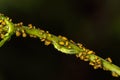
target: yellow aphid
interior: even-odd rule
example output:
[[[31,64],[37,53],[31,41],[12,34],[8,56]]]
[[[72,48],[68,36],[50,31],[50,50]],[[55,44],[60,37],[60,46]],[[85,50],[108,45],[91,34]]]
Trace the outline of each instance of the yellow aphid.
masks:
[[[82,54],[82,52],[81,52],[77,54],[76,57],[80,57]]]
[[[12,22],[12,19],[9,19],[10,22]]]
[[[30,37],[34,37],[34,35],[29,35]]]
[[[6,36],[4,34],[1,34],[0,36],[2,39]]]
[[[85,58],[84,61],[89,61],[89,59],[87,58]]]
[[[32,24],[28,24],[28,26],[31,30],[33,28]]]
[[[46,31],[47,34],[49,34],[49,31]]]
[[[9,20],[9,17],[5,18],[8,20]]]
[[[76,43],[72,40],[69,41],[74,44]]]
[[[65,45],[68,46],[69,42],[67,41],[66,40]]]
[[[58,38],[62,38],[61,34],[60,36],[59,34]]]
[[[45,45],[48,45],[46,46],[50,45],[51,41],[47,40],[45,40]]]
[[[79,43],[77,43],[77,44],[81,49],[83,45]]]
[[[112,61],[110,57],[109,56],[106,60],[110,62],[111,64],[112,62]]]
[[[83,47],[82,49],[85,51],[86,49]]]
[[[21,35],[22,34],[18,31],[16,31],[16,35],[17,37]]]
[[[116,72],[112,72],[112,76],[115,77],[119,77],[119,76]]]
[[[23,24],[23,22],[20,22],[19,25],[22,26]]]
[[[7,25],[6,24],[3,20],[1,24],[3,25]]]
[[[99,67],[100,66],[96,65],[92,67],[95,69],[98,69]]]
[[[83,60],[84,60],[84,56],[80,56],[80,59]]]
[[[89,62],[89,66],[90,65],[94,66],[95,64],[93,62]]]
[[[47,37],[51,37],[51,34],[50,33],[46,34],[49,36]]]
[[[25,33],[24,29],[22,29],[21,32],[24,33]]]
[[[62,41],[60,41],[59,44],[63,46],[64,45],[66,44]]]
[[[67,38],[63,36],[62,38],[61,36],[62,39],[66,41],[67,40],[69,40]]]
[[[88,54],[92,54],[94,52],[92,51],[88,51],[87,55]]]
[[[41,40],[42,42],[45,41],[45,38],[42,38]]]
[[[23,32],[22,37],[26,37],[27,35],[28,34],[24,33]]]

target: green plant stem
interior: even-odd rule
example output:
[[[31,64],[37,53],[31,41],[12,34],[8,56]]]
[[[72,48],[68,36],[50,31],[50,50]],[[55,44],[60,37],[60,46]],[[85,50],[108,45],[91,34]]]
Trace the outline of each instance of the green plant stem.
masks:
[[[59,42],[60,40],[61,39],[56,36],[52,34],[51,33],[51,37],[47,37],[47,33],[45,33],[41,35],[40,32],[41,34],[43,30],[37,29],[29,29],[28,26],[24,26],[20,28],[25,30],[27,34],[31,34],[37,36],[41,39],[43,38],[47,38],[48,40],[52,41],[52,43],[57,50],[67,54],[77,54],[85,50],[83,50],[83,49],[78,47],[77,45],[73,44],[70,42],[69,41],[70,45],[71,46],[73,47],[70,49],[69,49],[66,47],[61,47],[64,49],[60,49],[61,46],[58,44],[58,40]],[[98,56],[94,54],[90,54],[88,55],[89,57],[90,62],[91,61],[95,60],[96,57],[100,59],[102,62],[102,66],[107,70],[112,71],[110,72],[114,72],[117,73],[120,77],[120,67],[117,66],[109,62]],[[59,47],[56,47],[57,46]]]
[[[74,42],[69,40],[64,37],[59,37],[49,33],[48,31],[40,30],[42,29],[37,29],[33,27],[31,28],[28,26],[19,25],[19,23],[17,24],[13,24],[8,18],[3,16],[4,15],[0,15],[0,20],[1,20],[6,23],[6,25],[2,25],[2,21],[0,25],[0,26],[4,26],[0,28],[3,30],[0,33],[0,34],[4,34],[5,36],[0,42],[0,48],[13,34],[17,33],[15,32],[17,31],[23,34],[31,35],[35,37],[37,37],[46,43],[45,44],[45,45],[49,45],[50,42],[54,47],[56,49],[59,51],[60,51],[66,54],[71,54],[75,55],[81,59],[82,60],[91,62],[90,63],[90,65],[92,65],[95,69],[99,68],[103,68],[104,70],[111,71],[113,76],[117,77],[120,76],[120,67],[119,67],[116,65],[112,64],[112,62],[110,62],[96,55],[95,52],[94,52],[90,50],[85,48],[86,47],[81,46],[81,44],[77,44]]]

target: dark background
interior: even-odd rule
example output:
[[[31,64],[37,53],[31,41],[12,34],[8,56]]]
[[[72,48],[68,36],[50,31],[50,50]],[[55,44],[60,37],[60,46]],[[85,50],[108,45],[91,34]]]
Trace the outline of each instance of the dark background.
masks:
[[[0,0],[0,12],[12,18],[14,23],[23,22],[25,26],[26,25],[30,23],[45,30],[49,30],[50,33],[57,35],[63,35],[75,41],[75,42],[79,42],[81,43],[88,48],[93,50],[97,53],[96,54],[104,58],[111,57],[113,61],[113,63],[119,66],[120,66],[120,57],[119,59],[120,53],[120,1],[118,0]],[[113,78],[110,73],[102,70],[101,69],[95,70],[90,66],[89,67],[88,62],[85,62],[78,59],[75,56],[71,55],[67,55],[57,51],[58,50],[54,49],[52,45],[48,46],[44,46],[44,43],[41,43],[39,39],[32,39],[28,37],[26,38],[19,37],[19,38],[13,36],[10,41],[5,44],[4,46],[0,48],[0,80],[55,80],[119,80],[119,78]]]

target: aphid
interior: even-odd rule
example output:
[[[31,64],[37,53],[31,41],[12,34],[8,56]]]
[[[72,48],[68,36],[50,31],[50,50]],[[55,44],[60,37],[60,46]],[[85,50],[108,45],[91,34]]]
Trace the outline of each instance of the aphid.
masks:
[[[1,39],[2,39],[6,36],[3,34],[0,35]]]
[[[44,30],[40,30],[40,35],[44,34],[46,32]]]
[[[32,24],[28,24],[29,29],[32,29],[33,28]]]
[[[62,38],[61,34],[60,36],[59,34],[58,38]]]
[[[65,45],[68,46],[69,44],[68,40],[67,42],[66,40]]]
[[[60,41],[59,44],[63,46],[64,45],[66,44],[62,41]]]
[[[89,56],[86,55],[84,61],[89,61]]]
[[[91,61],[90,60],[89,65],[90,65],[94,66],[95,64]]]
[[[22,26],[23,24],[23,22],[20,22],[19,25]]]
[[[10,22],[12,22],[12,19],[9,19]]]
[[[82,52],[81,52],[77,54],[76,57],[80,57],[82,54]]]
[[[73,40],[70,40],[71,43],[76,44]]]
[[[58,37],[61,39],[65,41],[68,40],[66,37],[59,35]]]
[[[119,77],[119,76],[116,72],[112,72],[112,76],[115,77]]]
[[[83,55],[79,57],[81,58],[79,59],[84,60],[84,56]]]
[[[22,29],[21,32],[24,33],[25,33],[24,29]]]
[[[34,36],[30,34],[29,36],[32,37]]]
[[[21,35],[22,34],[18,31],[16,31],[16,35],[17,37]]]
[[[45,41],[45,38],[43,38],[42,37],[41,42]]]
[[[61,39],[66,41],[67,40],[68,40],[66,37],[62,36]]]
[[[6,25],[5,21],[1,21],[3,22],[1,23],[3,26]]]
[[[49,37],[51,37],[51,34],[49,33],[46,35]]]
[[[46,31],[47,34],[49,34],[49,31]]]
[[[87,54],[92,54],[94,52],[92,51],[88,51]]]
[[[77,43],[78,47],[82,48],[83,45],[79,43]]]
[[[50,45],[51,41],[47,40],[45,40],[45,45],[48,45],[46,46]]]
[[[9,20],[9,17],[5,18],[8,20]]]
[[[94,69],[98,69],[100,67],[98,65],[94,65],[93,67]]]
[[[24,33],[23,32],[22,37],[26,37],[27,35],[28,34]]]
[[[106,60],[110,62],[111,64],[112,62],[112,61],[110,57],[109,56]]]

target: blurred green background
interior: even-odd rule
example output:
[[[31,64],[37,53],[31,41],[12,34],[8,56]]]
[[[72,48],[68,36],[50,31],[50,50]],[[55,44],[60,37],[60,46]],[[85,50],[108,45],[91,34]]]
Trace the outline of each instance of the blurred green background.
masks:
[[[80,42],[81,43],[88,48],[93,50],[97,53],[96,54],[104,58],[109,57],[111,57],[114,63],[120,66],[120,57],[119,59],[120,53],[120,1],[118,0],[0,0],[0,13],[2,13],[11,18],[12,18],[14,23],[23,22],[25,26],[26,25],[30,23],[42,29],[47,30],[51,33],[57,35],[63,35],[76,42]],[[56,80],[114,80],[112,79],[117,80],[120,78],[113,78],[110,73],[111,72],[106,72],[102,70],[94,70],[90,65],[89,67],[88,62],[85,62],[78,59],[75,56],[71,55],[66,55],[61,53],[54,49],[52,45],[47,47],[37,39],[25,38],[21,38],[23,37],[16,38],[14,35],[11,40],[5,44],[1,49],[0,47],[0,80],[51,80],[49,79]]]

